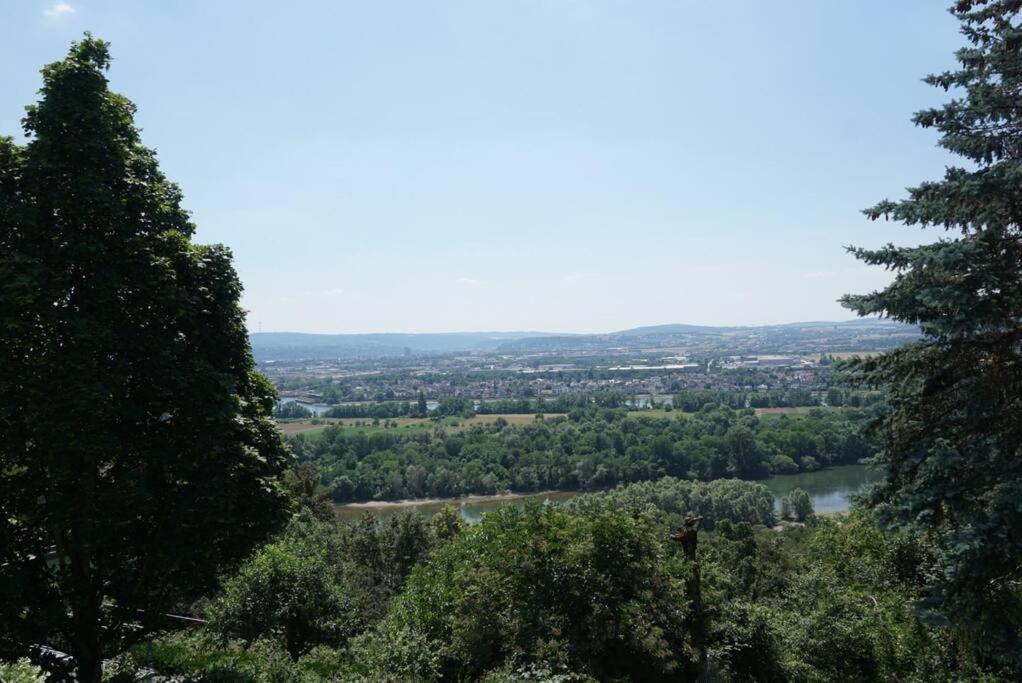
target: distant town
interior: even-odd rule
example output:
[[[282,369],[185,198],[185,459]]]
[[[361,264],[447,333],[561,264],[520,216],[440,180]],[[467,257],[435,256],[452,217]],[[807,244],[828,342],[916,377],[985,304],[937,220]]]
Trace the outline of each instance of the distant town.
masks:
[[[486,412],[486,403],[531,400],[530,409],[545,400],[569,396],[616,396],[619,404],[640,408],[672,406],[680,393],[711,390],[743,395],[737,401],[745,406],[826,405],[835,361],[892,348],[918,337],[916,328],[879,319],[838,323],[807,323],[761,327],[719,328],[679,325],[644,328],[603,335],[456,334],[446,335],[304,335],[265,333],[252,335],[253,349],[261,369],[277,386],[283,401],[300,403],[316,417],[327,413],[333,406],[356,403],[413,402],[425,398],[428,412],[436,410],[441,400],[455,397],[471,401],[473,410]]]

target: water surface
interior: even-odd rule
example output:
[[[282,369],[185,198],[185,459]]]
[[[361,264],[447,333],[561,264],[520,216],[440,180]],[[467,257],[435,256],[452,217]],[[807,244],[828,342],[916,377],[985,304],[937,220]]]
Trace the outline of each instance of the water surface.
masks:
[[[795,488],[801,488],[810,494],[816,513],[827,514],[845,512],[850,508],[852,495],[866,485],[879,479],[879,473],[863,465],[847,465],[811,472],[789,475],[778,475],[762,481],[774,495],[775,509],[779,510],[781,498]],[[546,493],[505,496],[474,496],[439,500],[407,501],[377,506],[347,505],[335,506],[340,519],[355,519],[367,511],[380,518],[387,518],[402,510],[413,508],[429,518],[447,504],[457,505],[462,516],[468,523],[478,523],[483,513],[508,505],[522,506],[529,501],[555,503],[571,499],[584,492],[578,491],[554,491]]]
[[[762,482],[774,493],[775,509],[779,510],[781,498],[795,488],[801,488],[809,494],[814,506],[814,511],[822,514],[846,512],[851,506],[851,496],[860,491],[868,484],[878,481],[881,476],[879,472],[864,465],[847,465],[811,472],[774,476]]]

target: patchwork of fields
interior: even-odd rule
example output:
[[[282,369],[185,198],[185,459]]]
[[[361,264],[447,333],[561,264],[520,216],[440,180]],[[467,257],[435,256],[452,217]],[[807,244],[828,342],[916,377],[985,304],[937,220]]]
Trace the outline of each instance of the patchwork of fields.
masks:
[[[379,420],[376,425],[371,418],[318,418],[294,420],[278,420],[277,425],[281,432],[288,436],[301,433],[311,435],[334,425],[341,425],[353,431],[359,431],[367,433],[390,430],[429,431],[441,427],[447,430],[457,430],[483,424],[491,424],[502,418],[508,423],[517,425],[533,423],[536,419],[536,414],[506,414],[504,415],[476,415],[470,418],[454,417],[447,417],[436,420],[429,418],[412,418],[404,417]],[[557,413],[545,414],[545,418],[552,418],[562,415]]]
[[[468,418],[458,417],[446,417],[439,419],[402,417],[379,420],[375,425],[371,418],[317,418],[290,420],[278,420],[277,425],[282,434],[289,436],[301,433],[311,437],[330,426],[339,425],[356,432],[370,433],[390,430],[429,431],[441,427],[449,431],[469,428],[475,425],[490,424],[501,418],[513,425],[530,424],[536,420],[536,414],[506,414],[502,415],[477,415]],[[821,408],[817,407],[790,407],[758,408],[754,409],[758,416],[781,414],[798,414]],[[651,418],[683,418],[686,414],[679,411],[657,410],[628,411],[629,416]],[[564,415],[563,413],[548,413],[543,417],[550,419]]]

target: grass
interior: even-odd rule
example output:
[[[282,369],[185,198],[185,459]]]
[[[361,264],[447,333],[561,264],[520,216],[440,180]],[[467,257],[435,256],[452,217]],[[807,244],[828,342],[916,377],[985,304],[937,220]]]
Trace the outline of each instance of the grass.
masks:
[[[814,408],[818,408],[821,406],[802,406],[798,407],[776,407],[754,408],[756,415],[781,414],[789,414],[806,413]]]
[[[529,424],[535,422],[535,414],[508,414],[506,415],[477,415],[469,418],[455,417],[445,417],[438,421],[428,418],[410,418],[406,417],[383,419],[375,427],[371,418],[318,418],[319,424],[314,424],[312,419],[278,421],[278,427],[283,434],[288,435],[302,433],[313,437],[331,425],[341,425],[348,431],[357,433],[395,432],[402,433],[420,431],[431,431],[439,427],[449,431],[456,431],[478,425],[492,424],[502,417],[507,423],[516,425]],[[384,427],[384,422],[396,423],[397,427]],[[545,418],[550,419],[562,414],[546,414]]]
[[[665,418],[680,417],[684,415],[683,411],[679,410],[673,410],[669,411],[662,409],[658,409],[652,410],[649,409],[645,410],[634,410],[627,413],[629,417]]]
[[[783,407],[761,408],[755,408],[754,410],[757,416],[766,416],[782,414],[796,414],[807,413],[812,410],[839,411],[852,408],[845,406],[803,406],[799,407]]]
[[[316,438],[329,426],[342,425],[348,433],[363,433],[368,434],[382,432],[408,433],[413,432],[431,432],[440,427],[449,432],[467,429],[473,426],[491,424],[501,418],[513,425],[532,424],[535,420],[535,414],[477,415],[469,418],[457,417],[445,417],[438,421],[428,418],[414,418],[402,417],[388,419],[391,424],[397,423],[397,427],[383,427],[385,420],[374,426],[371,418],[314,418],[318,424],[314,424],[312,419],[278,421],[278,427],[282,434],[289,436],[301,433],[311,438]],[[840,407],[806,406],[802,407],[778,407],[753,409],[757,416],[764,416],[806,413],[813,409],[832,410],[842,410]],[[683,419],[686,414],[682,410],[628,410],[629,417],[667,419]],[[559,413],[545,414],[546,420],[564,415]]]
[[[285,420],[277,420],[277,426],[280,432],[285,435],[292,435],[304,432],[322,429],[333,424],[336,424],[342,421],[332,419],[320,418],[317,424],[313,424],[311,420],[307,419]]]

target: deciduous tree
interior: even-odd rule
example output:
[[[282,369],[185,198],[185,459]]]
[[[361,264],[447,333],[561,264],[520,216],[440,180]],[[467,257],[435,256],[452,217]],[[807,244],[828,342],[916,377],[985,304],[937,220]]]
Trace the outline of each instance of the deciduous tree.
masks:
[[[0,631],[14,649],[46,639],[64,644],[75,659],[79,681],[99,680],[102,660],[127,639],[144,633],[168,607],[208,589],[219,569],[241,557],[281,519],[288,502],[276,479],[290,459],[269,416],[276,398],[272,386],[255,371],[239,300],[241,288],[227,248],[192,244],[194,228],[181,204],[181,191],[160,172],[154,152],[141,145],[132,102],[108,89],[109,44],[89,36],[73,44],[67,58],[44,67],[40,102],[28,108],[24,123],[27,145],[0,137],[0,553]]]

